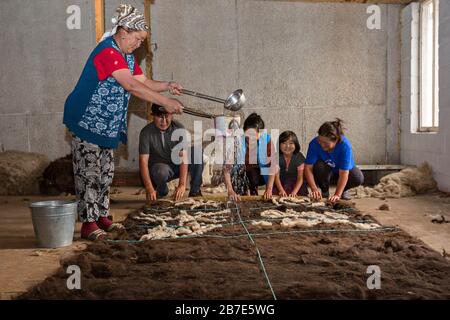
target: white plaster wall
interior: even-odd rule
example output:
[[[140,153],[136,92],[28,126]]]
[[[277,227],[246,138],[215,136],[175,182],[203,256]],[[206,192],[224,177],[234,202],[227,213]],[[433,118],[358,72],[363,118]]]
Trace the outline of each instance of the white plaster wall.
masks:
[[[440,1],[439,50],[439,132],[435,133],[420,133],[416,131],[418,121],[417,117],[418,99],[418,71],[417,67],[418,53],[417,49],[418,19],[417,3],[411,4],[402,11],[402,109],[401,162],[410,165],[418,165],[426,161],[432,166],[434,175],[441,190],[450,192],[450,65],[450,1]]]
[[[248,99],[244,113],[257,112],[262,115],[269,129],[293,130],[298,134],[304,150],[322,122],[338,116],[347,122],[348,134],[354,146],[357,162],[361,164],[397,163],[399,156],[398,118],[400,47],[400,5],[381,5],[382,30],[370,30],[365,26],[368,17],[366,4],[342,4],[239,0],[155,0],[152,5],[152,40],[159,47],[154,53],[154,79],[177,80],[187,88],[224,98],[235,89],[243,88]],[[18,8],[16,0],[3,0],[0,12],[0,25],[2,29],[0,59],[0,149],[42,152],[54,159],[70,152],[69,142],[62,121],[64,101],[73,88],[89,54],[95,45],[95,36],[93,2],[88,0],[21,0]],[[116,155],[119,168],[137,169],[137,138],[140,130],[146,123],[145,106],[142,102],[133,100],[130,105],[129,126],[129,145],[120,147]],[[66,7],[73,4],[80,5],[82,17],[82,30],[66,29]],[[186,105],[219,114],[223,108],[219,105],[188,97],[181,97]],[[105,14],[107,27],[116,6],[122,1],[106,0]],[[191,129],[194,118],[185,114],[181,119]],[[144,0],[129,0],[142,11]],[[212,121],[204,120],[204,128],[212,127]]]

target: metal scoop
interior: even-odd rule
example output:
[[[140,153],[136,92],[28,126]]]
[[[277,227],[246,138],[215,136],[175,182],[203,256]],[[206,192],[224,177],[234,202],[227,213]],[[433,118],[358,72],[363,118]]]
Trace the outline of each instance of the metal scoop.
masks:
[[[246,101],[246,99],[243,93],[242,89],[235,90],[231,95],[230,94],[226,100],[210,96],[200,93],[185,89],[183,89],[182,92],[184,94],[200,98],[216,102],[221,103],[223,104],[225,109],[232,111],[237,111],[241,109],[244,105]]]

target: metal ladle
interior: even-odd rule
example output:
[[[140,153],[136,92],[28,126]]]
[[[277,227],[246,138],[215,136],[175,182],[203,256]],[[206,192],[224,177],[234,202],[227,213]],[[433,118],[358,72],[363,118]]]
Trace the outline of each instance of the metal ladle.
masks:
[[[246,101],[246,99],[242,89],[235,90],[231,95],[230,94],[226,100],[210,96],[204,94],[189,90],[183,88],[182,93],[188,95],[195,97],[204,99],[216,102],[223,104],[225,109],[232,111],[237,111],[241,109],[244,105]]]
[[[223,131],[223,125],[224,119],[228,117],[224,115],[215,115],[211,114],[198,110],[187,107],[184,107],[184,113],[187,114],[198,117],[213,119],[214,123],[214,128],[218,129],[222,128]],[[239,125],[238,121],[234,118],[228,125],[228,129],[232,129],[234,130],[239,129]],[[164,110],[163,106],[159,109],[164,112]]]

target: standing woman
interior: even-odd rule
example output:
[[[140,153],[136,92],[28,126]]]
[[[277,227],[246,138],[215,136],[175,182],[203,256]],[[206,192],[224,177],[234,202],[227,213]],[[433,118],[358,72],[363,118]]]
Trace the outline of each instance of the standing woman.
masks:
[[[107,231],[120,230],[124,227],[109,220],[109,188],[113,178],[114,168],[113,149],[117,148],[120,141],[126,143],[128,101],[131,94],[146,101],[162,105],[169,113],[181,113],[184,107],[178,100],[167,98],[159,93],[165,91],[180,95],[182,87],[176,83],[155,81],[145,78],[132,52],[139,47],[146,38],[148,29],[143,15],[130,5],[121,5],[116,10],[117,14],[112,20],[114,27],[110,34],[105,34],[104,38],[91,53],[75,88],[66,100],[63,121],[73,135],[72,148],[74,175],[76,195],[78,202],[78,214],[82,222],[81,237],[90,240],[104,239]]]
[[[310,142],[305,163],[305,174],[308,184],[311,189],[311,197],[315,199],[328,198],[330,202],[335,202],[341,199],[349,200],[348,189],[356,187],[363,183],[364,177],[360,169],[356,167],[353,157],[352,147],[349,140],[344,136],[342,124],[342,120],[338,119],[334,121],[326,122],[318,129],[318,135]],[[329,194],[329,187],[330,181],[333,176],[338,178],[335,194],[331,196]]]

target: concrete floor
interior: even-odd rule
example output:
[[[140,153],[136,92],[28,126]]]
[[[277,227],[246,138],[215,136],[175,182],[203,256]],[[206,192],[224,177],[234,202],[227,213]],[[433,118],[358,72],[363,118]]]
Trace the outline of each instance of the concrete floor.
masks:
[[[77,225],[74,243],[68,247],[56,249],[40,249],[36,247],[30,212],[28,206],[31,202],[41,200],[50,199],[50,197],[34,196],[6,197],[1,196],[0,202],[0,299],[9,299],[26,290],[33,285],[40,282],[57,270],[61,259],[82,250],[86,247],[87,242],[79,239],[80,224]],[[354,200],[360,210],[373,216],[385,225],[394,225],[421,239],[433,249],[441,253],[445,252],[450,253],[450,223],[436,224],[430,221],[437,215],[442,215],[450,221],[450,197],[442,194],[429,194],[410,198],[381,200],[372,198]],[[112,195],[112,207],[111,211],[115,221],[122,221],[131,210],[141,207],[145,201],[145,195],[139,193],[139,188],[116,188],[117,193]],[[387,203],[390,207],[390,211],[382,211],[378,209],[382,203]],[[53,199],[67,199],[72,197],[51,197]]]

